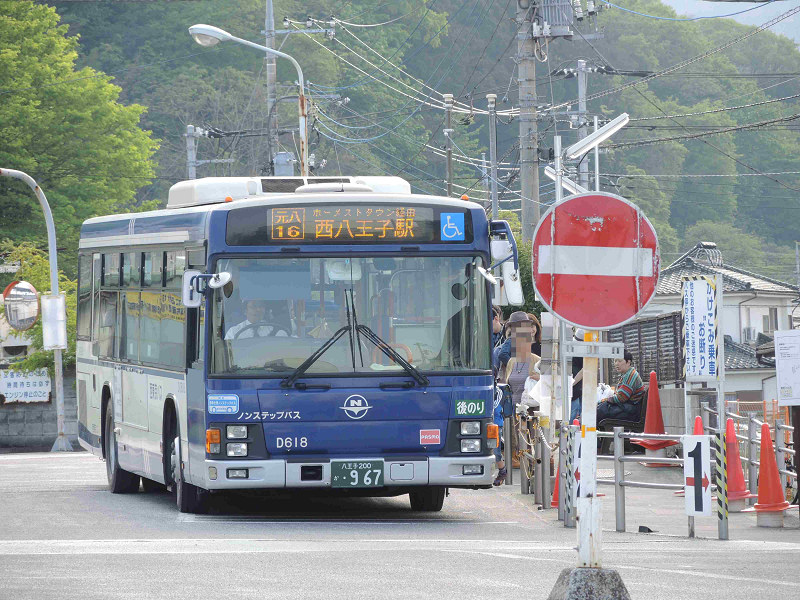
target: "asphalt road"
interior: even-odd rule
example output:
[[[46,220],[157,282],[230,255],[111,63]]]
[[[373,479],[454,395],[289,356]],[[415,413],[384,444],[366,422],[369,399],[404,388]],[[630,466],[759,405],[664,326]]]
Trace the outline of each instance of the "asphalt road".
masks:
[[[209,516],[179,515],[168,493],[113,495],[106,490],[104,463],[86,454],[0,454],[0,600],[125,598],[428,598],[547,597],[560,571],[575,565],[576,534],[555,520],[555,510],[539,511],[515,485],[487,491],[453,491],[439,514],[411,513],[407,497],[372,499],[332,499],[308,497],[215,497]],[[686,539],[679,500],[667,506],[643,506],[641,515],[630,497],[629,531],[638,518],[653,523],[676,522],[673,534],[642,534],[613,532],[613,501],[604,502],[603,563],[620,572],[632,598],[651,600],[706,597],[749,600],[789,599],[800,596],[800,536],[796,516],[783,531],[757,530],[744,520],[732,530],[732,540]]]

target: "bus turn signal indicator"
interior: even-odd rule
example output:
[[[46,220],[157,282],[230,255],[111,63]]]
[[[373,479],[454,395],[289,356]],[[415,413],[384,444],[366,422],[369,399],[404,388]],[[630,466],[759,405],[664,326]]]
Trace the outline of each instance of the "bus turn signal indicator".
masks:
[[[497,448],[499,445],[499,426],[495,424],[488,424],[487,427],[487,439],[489,448]]]
[[[212,454],[217,454],[220,452],[221,436],[221,431],[218,429],[207,429],[206,434],[206,445],[207,453]]]

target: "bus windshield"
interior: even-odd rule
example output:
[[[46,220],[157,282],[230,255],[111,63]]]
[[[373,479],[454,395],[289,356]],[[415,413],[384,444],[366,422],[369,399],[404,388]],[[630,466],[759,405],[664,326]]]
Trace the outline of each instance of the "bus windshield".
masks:
[[[226,258],[218,260],[215,271],[231,273],[231,282],[213,292],[209,375],[286,377],[330,340],[337,339],[308,369],[306,374],[408,374],[389,354],[380,350],[369,336],[359,335],[356,324],[363,325],[421,372],[486,371],[490,370],[490,344],[486,281],[476,269],[484,265],[481,257],[399,257],[383,256],[360,258]]]

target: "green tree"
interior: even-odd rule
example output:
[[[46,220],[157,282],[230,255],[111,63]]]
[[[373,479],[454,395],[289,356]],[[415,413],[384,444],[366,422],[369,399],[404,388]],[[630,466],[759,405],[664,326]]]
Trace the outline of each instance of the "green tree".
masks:
[[[154,174],[151,158],[157,144],[138,124],[144,108],[136,105],[125,107],[118,102],[120,89],[109,82],[111,78],[88,67],[76,71],[77,39],[67,37],[67,27],[60,24],[55,9],[25,0],[0,0],[0,167],[19,169],[31,175],[45,191],[53,211],[59,246],[66,249],[60,260],[65,272],[75,274],[80,223],[90,217],[134,208],[136,188],[150,181]],[[46,238],[44,220],[36,198],[24,183],[3,178],[0,182],[0,239],[9,238],[16,242],[29,241],[43,247]]]
[[[9,263],[19,263],[20,267],[17,273],[0,275],[0,284],[3,288],[14,280],[26,281],[32,284],[40,294],[50,292],[50,268],[47,254],[30,243],[13,244],[5,242],[0,245],[0,255]],[[75,365],[77,283],[76,280],[70,279],[59,268],[59,292],[65,294],[67,313],[67,334],[68,348],[63,353],[62,358],[64,367]],[[53,375],[53,352],[41,350],[43,343],[42,322],[40,318],[34,326],[24,334],[31,339],[33,351],[23,360],[13,364],[13,368],[25,371],[41,368],[48,368]],[[0,304],[0,315],[4,309]]]

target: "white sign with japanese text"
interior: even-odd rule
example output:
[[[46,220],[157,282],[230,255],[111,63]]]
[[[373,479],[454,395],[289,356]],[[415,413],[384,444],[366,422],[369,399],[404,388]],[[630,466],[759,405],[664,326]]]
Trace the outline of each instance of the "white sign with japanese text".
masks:
[[[774,339],[778,401],[779,406],[800,406],[800,330],[779,330],[774,332]]]
[[[699,278],[683,280],[682,299],[683,339],[685,360],[684,371],[686,381],[700,382],[705,381],[717,381],[720,377],[720,354],[718,330],[719,325],[717,300],[718,296],[717,286],[713,278]]]
[[[711,516],[712,510],[711,486],[712,480],[710,456],[710,441],[708,435],[685,435],[680,437],[683,448],[684,472],[685,508],[687,516]]]
[[[51,391],[51,381],[47,369],[43,368],[28,372],[5,370],[0,371],[0,395],[4,395],[5,403],[14,403],[47,402]]]

